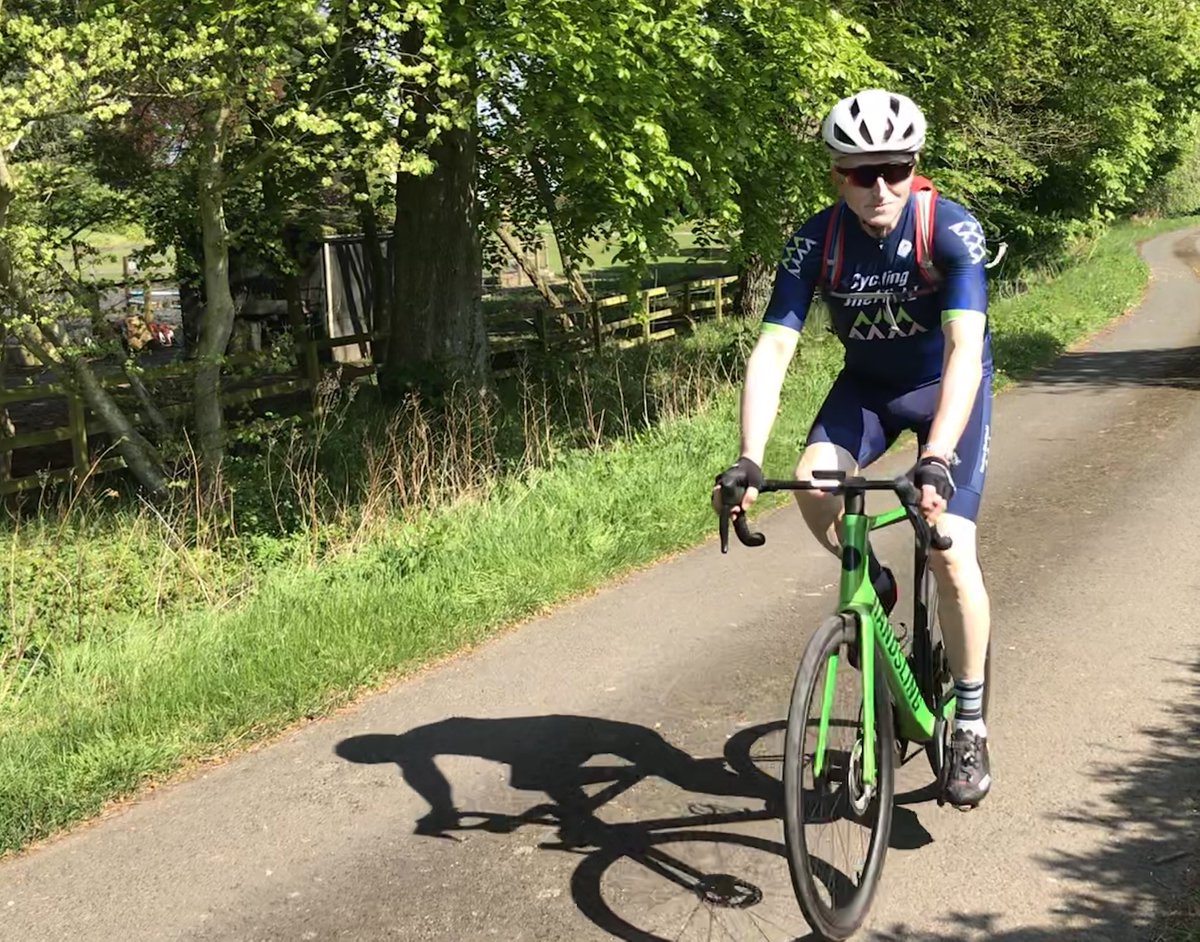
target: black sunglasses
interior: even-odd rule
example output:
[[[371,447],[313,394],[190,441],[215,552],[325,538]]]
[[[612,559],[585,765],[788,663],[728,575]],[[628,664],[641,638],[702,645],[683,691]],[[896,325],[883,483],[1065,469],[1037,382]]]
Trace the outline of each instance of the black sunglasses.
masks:
[[[878,178],[882,177],[887,184],[894,185],[902,182],[912,174],[915,163],[888,163],[873,165],[863,165],[850,168],[836,167],[837,172],[845,177],[856,186],[863,188],[872,188]]]

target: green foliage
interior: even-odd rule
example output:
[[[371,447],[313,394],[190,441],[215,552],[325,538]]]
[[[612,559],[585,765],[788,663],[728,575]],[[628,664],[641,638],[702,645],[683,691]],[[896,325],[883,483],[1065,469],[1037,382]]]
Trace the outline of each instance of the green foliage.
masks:
[[[629,4],[613,0],[600,6],[575,0],[529,0],[499,6],[465,33],[481,66],[485,198],[493,215],[507,215],[529,227],[546,214],[529,167],[540,163],[549,180],[563,237],[574,254],[590,238],[611,238],[621,242],[620,260],[638,264],[665,247],[671,228],[682,218],[702,221],[721,235],[745,229],[749,245],[763,242],[764,226],[772,255],[779,237],[781,205],[815,207],[823,189],[824,157],[811,138],[814,119],[846,86],[883,72],[866,57],[858,28],[822,3],[745,0],[717,3]]]
[[[1200,211],[1200,115],[1193,117],[1179,152],[1169,155],[1178,162],[1167,170],[1159,174],[1148,189],[1141,203],[1141,208],[1150,213],[1171,216],[1187,215]]]
[[[873,0],[854,0],[847,12],[872,26],[871,53],[898,71],[901,85],[924,107],[932,124],[927,168],[946,192],[970,205],[982,218],[987,229],[1008,239],[1018,259],[1050,258],[1095,223],[1127,210],[1178,145],[1198,104],[1194,91],[1200,83],[1200,10],[1185,0],[1122,2],[1115,0],[1016,0],[972,2],[965,0],[915,0],[897,17],[894,5]]]

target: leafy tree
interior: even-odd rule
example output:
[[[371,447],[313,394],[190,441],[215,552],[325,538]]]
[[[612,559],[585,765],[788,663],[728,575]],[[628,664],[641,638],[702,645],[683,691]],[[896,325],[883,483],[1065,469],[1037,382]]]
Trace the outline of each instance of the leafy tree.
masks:
[[[87,160],[78,161],[74,145],[89,124],[111,121],[125,106],[113,85],[122,78],[131,34],[127,24],[109,8],[79,10],[46,3],[31,12],[9,9],[0,21],[0,209],[0,360],[8,355],[7,336],[12,335],[46,364],[61,364],[66,378],[104,423],[131,471],[150,491],[161,491],[166,483],[158,453],[134,428],[99,382],[89,363],[88,352],[68,331],[71,322],[91,319],[102,329],[105,323],[89,309],[86,294],[61,263],[57,253],[85,228],[118,214],[116,200],[86,172]],[[6,416],[0,416],[0,426],[10,435],[12,427]]]

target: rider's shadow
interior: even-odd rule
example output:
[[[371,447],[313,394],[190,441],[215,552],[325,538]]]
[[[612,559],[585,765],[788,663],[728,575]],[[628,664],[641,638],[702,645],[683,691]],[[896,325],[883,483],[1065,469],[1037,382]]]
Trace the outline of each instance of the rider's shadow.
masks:
[[[697,759],[666,741],[661,735],[641,725],[585,716],[548,715],[494,719],[454,718],[415,728],[402,734],[368,734],[344,739],[336,745],[337,756],[361,764],[396,763],[405,782],[427,802],[430,810],[416,822],[416,834],[441,836],[461,825],[461,810],[456,805],[451,784],[434,761],[439,756],[477,757],[510,766],[510,784],[514,789],[545,793],[551,801],[561,829],[579,840],[588,840],[582,832],[598,823],[593,811],[604,801],[604,792],[590,795],[586,787],[602,782],[614,783],[614,769],[587,766],[593,757],[612,756],[629,763],[616,777],[627,782],[656,776],[687,792],[772,801],[776,796],[768,786],[729,771],[722,759]]]

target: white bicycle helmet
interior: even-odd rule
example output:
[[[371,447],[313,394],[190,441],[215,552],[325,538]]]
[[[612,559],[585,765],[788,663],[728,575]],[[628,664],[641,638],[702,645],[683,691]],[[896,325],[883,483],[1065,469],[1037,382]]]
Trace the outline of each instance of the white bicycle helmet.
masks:
[[[903,95],[880,89],[868,89],[840,101],[832,108],[823,125],[822,135],[830,150],[843,155],[890,153],[917,154],[925,144],[926,120],[921,111],[911,99]]]

